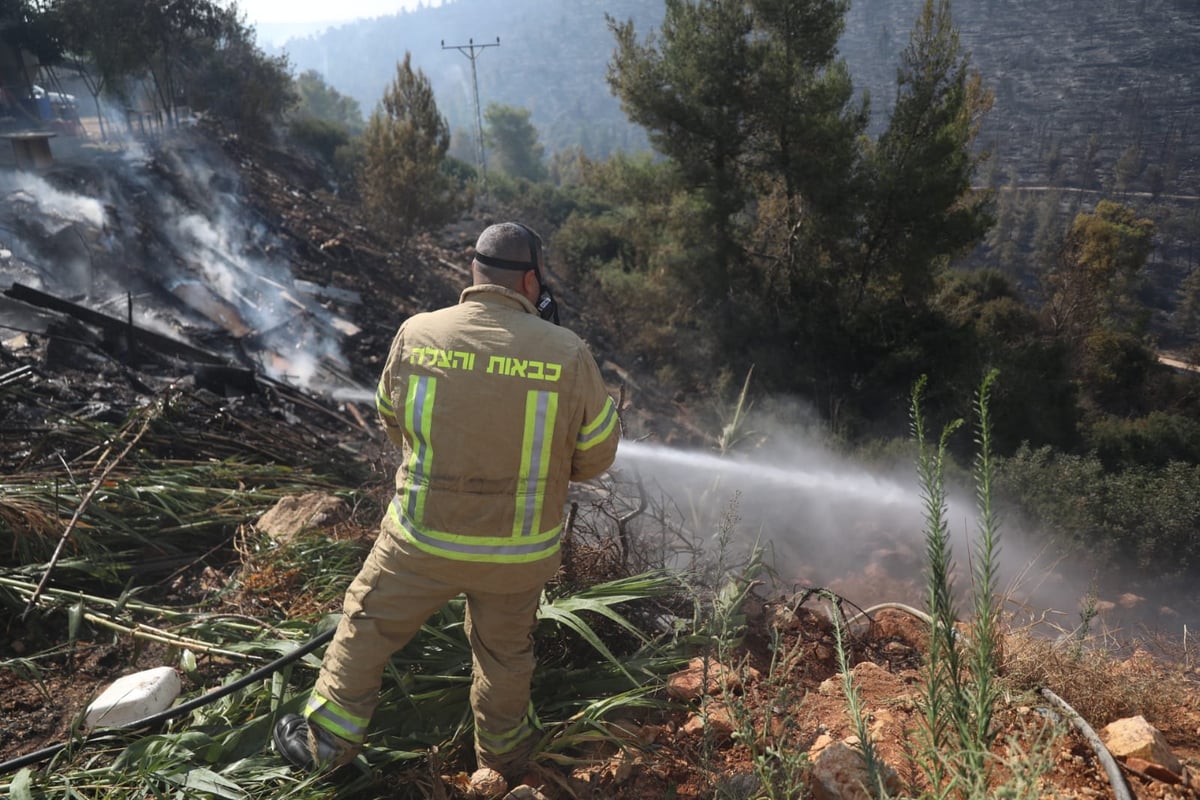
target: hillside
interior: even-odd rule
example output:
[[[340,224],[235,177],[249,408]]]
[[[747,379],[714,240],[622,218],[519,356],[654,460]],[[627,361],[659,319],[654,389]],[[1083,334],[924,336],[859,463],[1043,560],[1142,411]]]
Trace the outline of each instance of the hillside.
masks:
[[[1038,283],[1039,248],[1102,199],[1116,199],[1151,219],[1157,228],[1156,246],[1146,270],[1142,301],[1152,313],[1152,331],[1166,349],[1182,352],[1195,345],[1195,335],[1177,313],[1184,300],[1181,290],[1196,264],[1200,225],[1200,140],[1188,134],[1200,125],[1200,106],[1194,101],[1200,69],[1200,8],[1178,0],[1152,0],[1137,4],[971,2],[952,5],[962,45],[995,98],[975,145],[989,154],[975,180],[997,189],[996,226],[983,243],[961,259],[964,266],[1002,269],[1031,294]],[[365,113],[371,113],[405,50],[429,77],[440,107],[455,132],[454,153],[469,161],[475,160],[471,62],[454,45],[488,44],[475,52],[480,101],[526,108],[548,154],[578,146],[595,158],[649,147],[645,132],[630,124],[604,79],[615,44],[605,16],[634,22],[641,37],[652,34],[663,18],[660,1],[579,2],[519,0],[501,5],[479,0],[455,0],[440,6],[344,26],[288,42],[283,48],[297,70],[316,69],[336,88],[358,99]],[[873,134],[882,131],[894,102],[896,68],[921,4],[920,0],[850,2],[839,49],[860,92],[870,95]]]
[[[1129,153],[1133,189],[1191,196],[1200,182],[1200,142],[1188,134],[1200,125],[1200,107],[1195,102],[1200,72],[1200,8],[1184,0],[1148,0],[1136,4],[1021,0],[1014,2],[965,2],[952,5],[963,45],[997,99],[979,141],[994,154],[990,168],[998,183],[1037,186],[1051,181],[1087,190],[1111,185],[1117,163]],[[501,5],[484,0],[453,0],[442,5],[351,24],[288,42],[283,47],[297,70],[316,69],[338,90],[357,98],[366,113],[373,109],[406,50],[431,79],[440,106],[454,129],[474,130],[470,60],[447,46],[500,41],[500,46],[480,51],[476,62],[481,104],[501,103],[529,109],[548,152],[578,145],[599,158],[615,149],[644,148],[645,134],[629,125],[604,81],[614,43],[604,18],[632,19],[643,36],[662,21],[660,0],[515,0]],[[876,126],[885,119],[895,95],[895,68],[921,4],[919,0],[864,0],[850,4],[840,48],[860,89],[871,96]]]
[[[6,292],[1,384],[7,494],[0,499],[5,574],[0,757],[10,760],[75,736],[79,707],[118,673],[179,660],[179,640],[193,644],[210,630],[266,631],[265,652],[303,640],[309,623],[337,610],[341,578],[326,546],[368,544],[389,490],[394,459],[371,421],[371,387],[391,331],[407,313],[454,301],[474,234],[503,211],[487,209],[405,249],[373,234],[304,159],[200,126],[156,142],[57,149],[55,166],[38,176],[4,170],[4,269]],[[676,672],[671,704],[628,705],[578,734],[565,669],[547,671],[538,688],[554,736],[526,783],[545,798],[760,797],[763,776],[794,768],[788,779],[815,782],[807,766],[851,733],[832,628],[817,595],[802,585],[761,584],[729,611],[737,632],[709,655],[737,668],[737,677],[707,688],[702,675]],[[1041,627],[1014,615],[1005,644],[1006,693],[998,717],[996,755],[1013,759],[1032,748],[1052,762],[1041,797],[1102,797],[1112,790],[1095,751],[1064,722],[1049,743],[1036,739],[1044,719],[1058,718],[1033,690],[1049,685],[1097,726],[1141,714],[1160,730],[1179,770],[1126,758],[1124,774],[1137,798],[1196,798],[1191,769],[1200,766],[1200,701],[1194,657],[1185,641]],[[370,743],[375,760],[342,782],[300,786],[259,739],[230,736],[278,711],[277,684],[263,680],[261,690],[150,735],[94,739],[0,784],[13,796],[84,779],[101,796],[142,797],[171,785],[185,796],[262,797],[463,797],[463,749],[396,737],[383,724]],[[911,590],[912,575],[878,572],[884,565],[911,563],[911,553],[888,552],[858,579],[837,584],[855,623],[847,654],[867,722],[904,780],[919,781],[909,752],[926,638],[911,612],[882,609],[856,614],[873,591]],[[649,537],[619,558],[624,535],[681,534],[667,527],[673,505],[658,498],[639,521],[633,470],[592,486],[579,503],[597,509],[590,528],[580,525],[562,580],[587,584],[653,560]],[[622,404],[628,440],[697,441],[687,415],[629,369],[608,361],[601,344],[598,354]],[[356,499],[356,507],[294,545],[272,545],[254,525],[275,492],[317,487]],[[88,568],[88,557],[60,566],[43,603],[26,622],[19,612],[76,503],[72,494],[93,481],[101,489],[68,553],[118,558],[114,574]],[[189,697],[218,686],[242,666],[238,635],[225,634],[186,677]],[[639,625],[659,624],[669,610],[682,626],[695,596],[635,607]],[[552,663],[590,649],[561,633],[540,640],[541,658]],[[159,473],[196,472],[202,481],[171,499]],[[297,668],[287,702],[295,702],[312,673]],[[443,659],[461,624],[451,623],[434,649]],[[182,498],[217,494],[193,517]],[[650,687],[655,700],[667,698],[665,667]],[[611,635],[610,646],[632,653],[627,636]],[[568,320],[583,318],[565,290]],[[146,532],[140,540],[122,538],[125,528]]]

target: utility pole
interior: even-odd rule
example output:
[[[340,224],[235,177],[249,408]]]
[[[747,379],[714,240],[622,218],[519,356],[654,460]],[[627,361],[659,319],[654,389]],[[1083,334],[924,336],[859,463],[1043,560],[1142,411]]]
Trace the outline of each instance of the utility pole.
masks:
[[[477,163],[480,170],[482,184],[486,189],[486,162],[483,139],[482,115],[480,105],[476,66],[476,60],[484,48],[491,47],[498,47],[501,41],[497,35],[495,43],[475,44],[473,38],[469,38],[467,45],[445,45],[445,40],[441,41],[442,50],[456,49],[465,55],[471,62],[476,127]]]

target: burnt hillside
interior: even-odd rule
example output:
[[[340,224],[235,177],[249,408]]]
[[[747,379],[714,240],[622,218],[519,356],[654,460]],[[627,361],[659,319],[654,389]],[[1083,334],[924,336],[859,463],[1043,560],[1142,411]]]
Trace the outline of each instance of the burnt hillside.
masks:
[[[1200,72],[1200,7],[1186,0],[1144,0],[1132,3],[1073,1],[1056,2],[984,0],[951,4],[962,44],[997,99],[979,141],[993,152],[992,166],[998,181],[1037,186],[1051,179],[1079,188],[1110,187],[1121,156],[1131,153],[1128,167],[1136,189],[1192,195],[1200,181],[1200,106],[1195,101]],[[336,88],[358,99],[365,112],[373,109],[405,51],[411,51],[414,65],[427,73],[452,127],[469,132],[473,127],[470,61],[442,44],[501,41],[498,47],[477,53],[479,100],[528,108],[549,152],[579,145],[600,158],[613,150],[646,148],[645,134],[627,121],[604,79],[615,43],[604,18],[633,19],[641,36],[652,32],[663,20],[662,0],[612,0],[582,3],[577,0],[516,0],[501,5],[484,0],[450,0],[441,5],[340,26],[317,35],[291,40],[283,47],[297,70],[316,69]],[[870,93],[876,128],[881,127],[895,100],[896,68],[923,0],[864,0],[849,4],[840,49],[860,90]]]

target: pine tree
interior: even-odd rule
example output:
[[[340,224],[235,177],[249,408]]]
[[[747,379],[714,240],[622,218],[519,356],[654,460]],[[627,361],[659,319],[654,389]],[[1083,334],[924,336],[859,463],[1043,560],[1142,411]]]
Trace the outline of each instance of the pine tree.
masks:
[[[970,74],[968,58],[962,53],[952,20],[949,0],[926,0],[898,69],[896,105],[889,124],[873,152],[869,165],[873,186],[867,209],[865,245],[855,264],[860,282],[873,284],[875,291],[894,292],[906,303],[918,303],[930,293],[935,275],[949,260],[981,241],[992,221],[990,216],[991,192],[972,190],[972,179],[981,157],[971,149],[983,115],[990,109],[992,99],[976,75]]]
[[[760,64],[759,52],[751,46],[752,17],[742,0],[666,0],[665,17],[658,36],[639,43],[631,22],[609,23],[618,41],[607,79],[629,117],[646,128],[653,146],[676,165],[694,197],[709,246],[691,266],[700,303],[722,310],[717,327],[727,329],[732,313],[727,301],[734,282],[733,265],[743,260],[735,217],[747,203],[750,185],[742,169],[753,130],[748,119],[748,103]]]
[[[469,197],[442,168],[450,142],[449,124],[439,112],[430,83],[423,71],[412,67],[410,53],[406,52],[404,61],[398,64],[396,76],[369,121],[363,136],[365,161],[360,177],[360,188],[365,206],[372,221],[384,231],[404,240],[421,228],[445,224],[469,202]]]
[[[491,103],[483,114],[487,125],[485,139],[500,170],[512,177],[525,179],[536,182],[546,179],[547,169],[543,161],[543,147],[538,141],[538,131],[531,123],[529,110],[496,103]]]
[[[758,194],[763,195],[763,179],[776,186],[784,204],[778,216],[762,221],[781,231],[774,241],[759,242],[759,251],[778,254],[782,272],[792,277],[803,261],[811,265],[815,251],[825,242],[852,234],[854,205],[862,193],[855,180],[860,138],[868,123],[868,101],[853,102],[854,87],[845,63],[837,58],[837,43],[843,31],[847,3],[842,0],[821,0],[798,3],[791,0],[756,0],[752,4],[756,30],[763,32],[752,44],[761,51],[761,66],[756,79],[753,114],[755,131],[753,154],[755,172],[759,175]]]
[[[674,166],[682,188],[671,205],[691,212],[673,217],[683,224],[657,240],[660,249],[689,257],[675,259],[682,305],[700,310],[720,364],[753,358],[761,386],[814,394],[828,408],[885,387],[870,380],[908,382],[914,363],[935,356],[913,349],[914,337],[938,343],[937,319],[927,300],[949,260],[980,242],[989,225],[989,194],[972,191],[972,180],[980,158],[971,148],[991,99],[960,50],[948,0],[927,0],[898,69],[896,104],[889,125],[876,143],[867,138],[869,98],[856,98],[849,71],[837,51],[848,3],[843,0],[668,0],[662,29],[639,41],[631,22],[610,24],[618,41],[608,81],[632,120],[644,126],[654,147]]]
[[[303,72],[295,78],[295,89],[299,98],[298,106],[294,113],[298,117],[310,117],[338,124],[355,133],[361,132],[364,126],[362,112],[358,101],[351,97],[340,93],[326,82],[322,74],[315,70],[310,69]]]

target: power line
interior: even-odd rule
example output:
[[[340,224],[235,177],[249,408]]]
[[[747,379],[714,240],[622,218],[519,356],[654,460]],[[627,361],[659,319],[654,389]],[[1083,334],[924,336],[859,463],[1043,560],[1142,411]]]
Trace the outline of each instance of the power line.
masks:
[[[476,149],[477,163],[480,170],[482,183],[486,187],[486,160],[483,141],[483,132],[476,66],[476,60],[483,50],[488,47],[498,47],[501,43],[497,35],[495,43],[476,44],[471,37],[466,45],[445,45],[445,40],[441,41],[442,50],[455,49],[464,54],[471,62],[475,117],[476,117]]]

